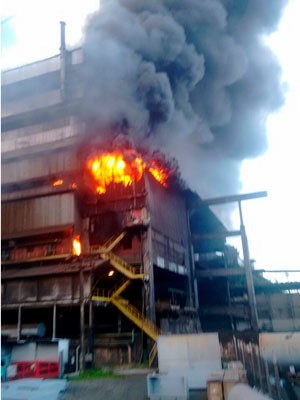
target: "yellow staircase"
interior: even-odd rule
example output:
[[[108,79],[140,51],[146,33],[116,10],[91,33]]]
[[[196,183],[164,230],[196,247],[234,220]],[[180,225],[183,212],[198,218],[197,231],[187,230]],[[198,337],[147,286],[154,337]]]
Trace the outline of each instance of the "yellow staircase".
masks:
[[[91,249],[92,254],[99,254],[103,260],[108,260],[112,266],[113,266],[121,273],[130,279],[144,279],[144,274],[139,272],[139,267],[134,267],[118,256],[111,251],[125,236],[127,232],[125,229],[117,237],[113,237],[107,241],[104,245],[100,246],[95,246]]]
[[[156,341],[159,333],[159,329],[148,318],[144,317],[140,311],[125,300],[119,297],[112,297],[110,300],[112,303],[137,326],[142,330],[152,339]]]
[[[118,271],[130,279],[141,279],[145,278],[143,273],[139,273],[139,267],[134,267],[121,258],[110,251],[108,251],[100,254],[102,259],[107,260],[109,261],[111,265],[115,267]]]
[[[137,308],[132,305],[125,299],[119,296],[130,284],[130,280],[125,280],[111,291],[99,293],[99,291],[94,295],[92,297],[92,301],[103,302],[110,302],[113,304],[126,316],[137,326],[141,329],[152,339],[156,341],[159,333],[159,329],[152,322],[152,321],[145,317],[143,315]]]
[[[93,254],[95,254],[107,252],[111,251],[117,244],[121,242],[121,240],[125,237],[127,232],[124,229],[119,235],[111,237],[104,245],[94,246],[92,247],[91,252]]]
[[[111,290],[105,292],[104,289],[100,294],[98,289],[96,294],[92,296],[92,301],[103,302],[110,302],[116,306],[119,310],[137,326],[147,334],[155,343],[149,355],[149,366],[151,366],[157,354],[157,344],[156,342],[159,334],[159,330],[155,324],[153,324],[151,320],[147,318],[135,307],[129,303],[129,301],[119,296],[129,285],[132,279],[144,279],[144,274],[139,272],[139,268],[131,265],[111,251],[124,237],[126,235],[126,231],[124,231],[116,237],[111,239],[102,246],[93,247],[93,252],[100,254],[101,258],[109,261],[112,266],[129,279],[125,279]]]
[[[155,341],[154,345],[149,355],[149,366],[151,366],[154,360],[157,353],[157,346],[156,342],[160,332],[158,328],[152,321],[147,318],[135,307],[129,303],[129,301],[119,296],[130,284],[131,279],[124,280],[110,291],[104,292],[99,293],[99,289],[96,294],[92,296],[92,301],[101,302],[110,302],[113,304],[128,318],[137,326],[147,334],[151,339]]]
[[[103,246],[99,246],[101,252],[108,252],[112,250],[126,235],[128,233],[124,230],[116,237],[114,236],[107,241]]]

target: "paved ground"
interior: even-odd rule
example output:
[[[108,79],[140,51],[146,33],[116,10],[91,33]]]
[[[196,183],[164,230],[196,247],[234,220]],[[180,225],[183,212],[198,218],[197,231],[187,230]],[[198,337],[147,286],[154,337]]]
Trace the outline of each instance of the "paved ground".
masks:
[[[1,396],[2,400],[58,400],[60,392],[65,390],[66,386],[66,379],[22,379],[9,382],[5,382],[1,383]]]
[[[66,391],[60,396],[59,400],[135,400],[147,400],[147,375],[140,375],[125,376],[121,378],[112,378],[98,379],[83,381],[69,381]]]
[[[59,400],[136,400],[144,400],[148,399],[147,394],[147,375],[140,372],[135,376],[132,370],[131,375],[127,375],[121,378],[110,378],[82,381],[69,381],[67,390],[59,397]],[[206,391],[191,391],[189,398],[191,400],[207,400]]]

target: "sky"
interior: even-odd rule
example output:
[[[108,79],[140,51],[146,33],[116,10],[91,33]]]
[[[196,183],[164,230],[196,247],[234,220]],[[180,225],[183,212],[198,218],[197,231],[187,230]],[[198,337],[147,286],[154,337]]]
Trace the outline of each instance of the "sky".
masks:
[[[300,25],[300,0],[289,0],[277,31],[265,40],[277,56],[283,69],[282,79],[286,86],[285,104],[277,113],[270,116],[267,123],[268,133],[268,151],[259,158],[243,161],[241,175],[243,187],[241,192],[245,193],[265,190],[269,193],[267,198],[247,201],[243,202],[243,213],[249,244],[251,258],[256,260],[255,266],[259,269],[300,269],[299,231],[300,223],[300,214],[299,210],[300,198],[299,180],[298,176],[300,169],[299,145],[300,121],[299,117],[300,109],[300,58],[295,49],[299,49]],[[67,46],[81,45],[82,31],[86,16],[99,7],[99,0],[88,0],[76,2],[69,0],[60,1],[16,0],[6,0],[1,8],[2,31],[5,27],[6,35],[1,38],[2,57],[1,68],[6,69],[55,55],[59,50],[60,32],[59,21],[63,19],[67,23],[66,36]],[[239,225],[238,210],[232,216],[236,229]],[[241,251],[240,240],[229,241]],[[288,279],[293,280],[295,275],[290,275]]]
[[[277,113],[270,116],[267,123],[268,139],[268,151],[261,157],[243,162],[241,176],[244,193],[266,190],[268,194],[267,198],[243,202],[243,211],[251,258],[256,260],[256,268],[276,270],[300,269],[300,253],[299,249],[300,239],[299,231],[300,223],[300,189],[299,182],[300,160],[299,154],[300,146],[300,121],[299,117],[300,109],[300,58],[295,49],[299,48],[300,26],[299,27],[300,5],[299,0],[290,0],[286,8],[277,31],[267,38],[267,42],[279,59],[283,70],[282,79],[286,86],[285,104]],[[300,279],[300,274],[289,274],[289,280]],[[278,280],[284,279],[284,275],[276,274]],[[236,212],[235,219],[237,225],[239,218]]]

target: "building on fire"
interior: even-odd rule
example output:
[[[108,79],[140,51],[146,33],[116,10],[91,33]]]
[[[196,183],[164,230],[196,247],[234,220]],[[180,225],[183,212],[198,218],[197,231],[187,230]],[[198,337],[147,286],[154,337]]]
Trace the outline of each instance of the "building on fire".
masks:
[[[240,263],[236,250],[226,244],[227,230],[207,205],[203,204],[199,196],[188,189],[174,176],[171,166],[160,157],[156,158],[142,149],[133,149],[126,140],[95,142],[89,133],[89,128],[80,109],[80,89],[77,77],[84,59],[82,49],[67,51],[62,40],[60,55],[2,72],[2,244],[1,248],[2,270],[2,326],[16,326],[16,340],[22,339],[22,326],[44,323],[46,339],[69,338],[73,353],[80,345],[82,358],[99,364],[138,361],[145,356],[154,357],[153,345],[159,333],[184,333],[217,330],[241,330],[251,328],[251,320],[244,269]],[[259,275],[255,275],[254,280],[259,287],[259,324],[270,330],[276,330],[277,312],[274,305],[263,301],[264,289],[273,290],[274,296],[282,296]],[[292,306],[293,322],[299,329],[300,320],[299,309]]]

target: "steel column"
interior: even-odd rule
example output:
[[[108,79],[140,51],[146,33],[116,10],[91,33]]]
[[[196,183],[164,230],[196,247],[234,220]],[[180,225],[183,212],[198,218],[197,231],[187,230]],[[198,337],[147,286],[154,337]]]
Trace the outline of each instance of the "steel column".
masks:
[[[56,302],[53,306],[53,326],[52,339],[53,341],[56,337],[56,315],[57,309]]]
[[[258,317],[257,310],[255,293],[253,279],[252,271],[249,252],[248,242],[244,225],[242,212],[241,201],[238,201],[240,220],[240,225],[241,237],[243,252],[244,265],[246,278],[247,290],[250,309],[251,319],[251,323],[253,330],[258,331]]]

